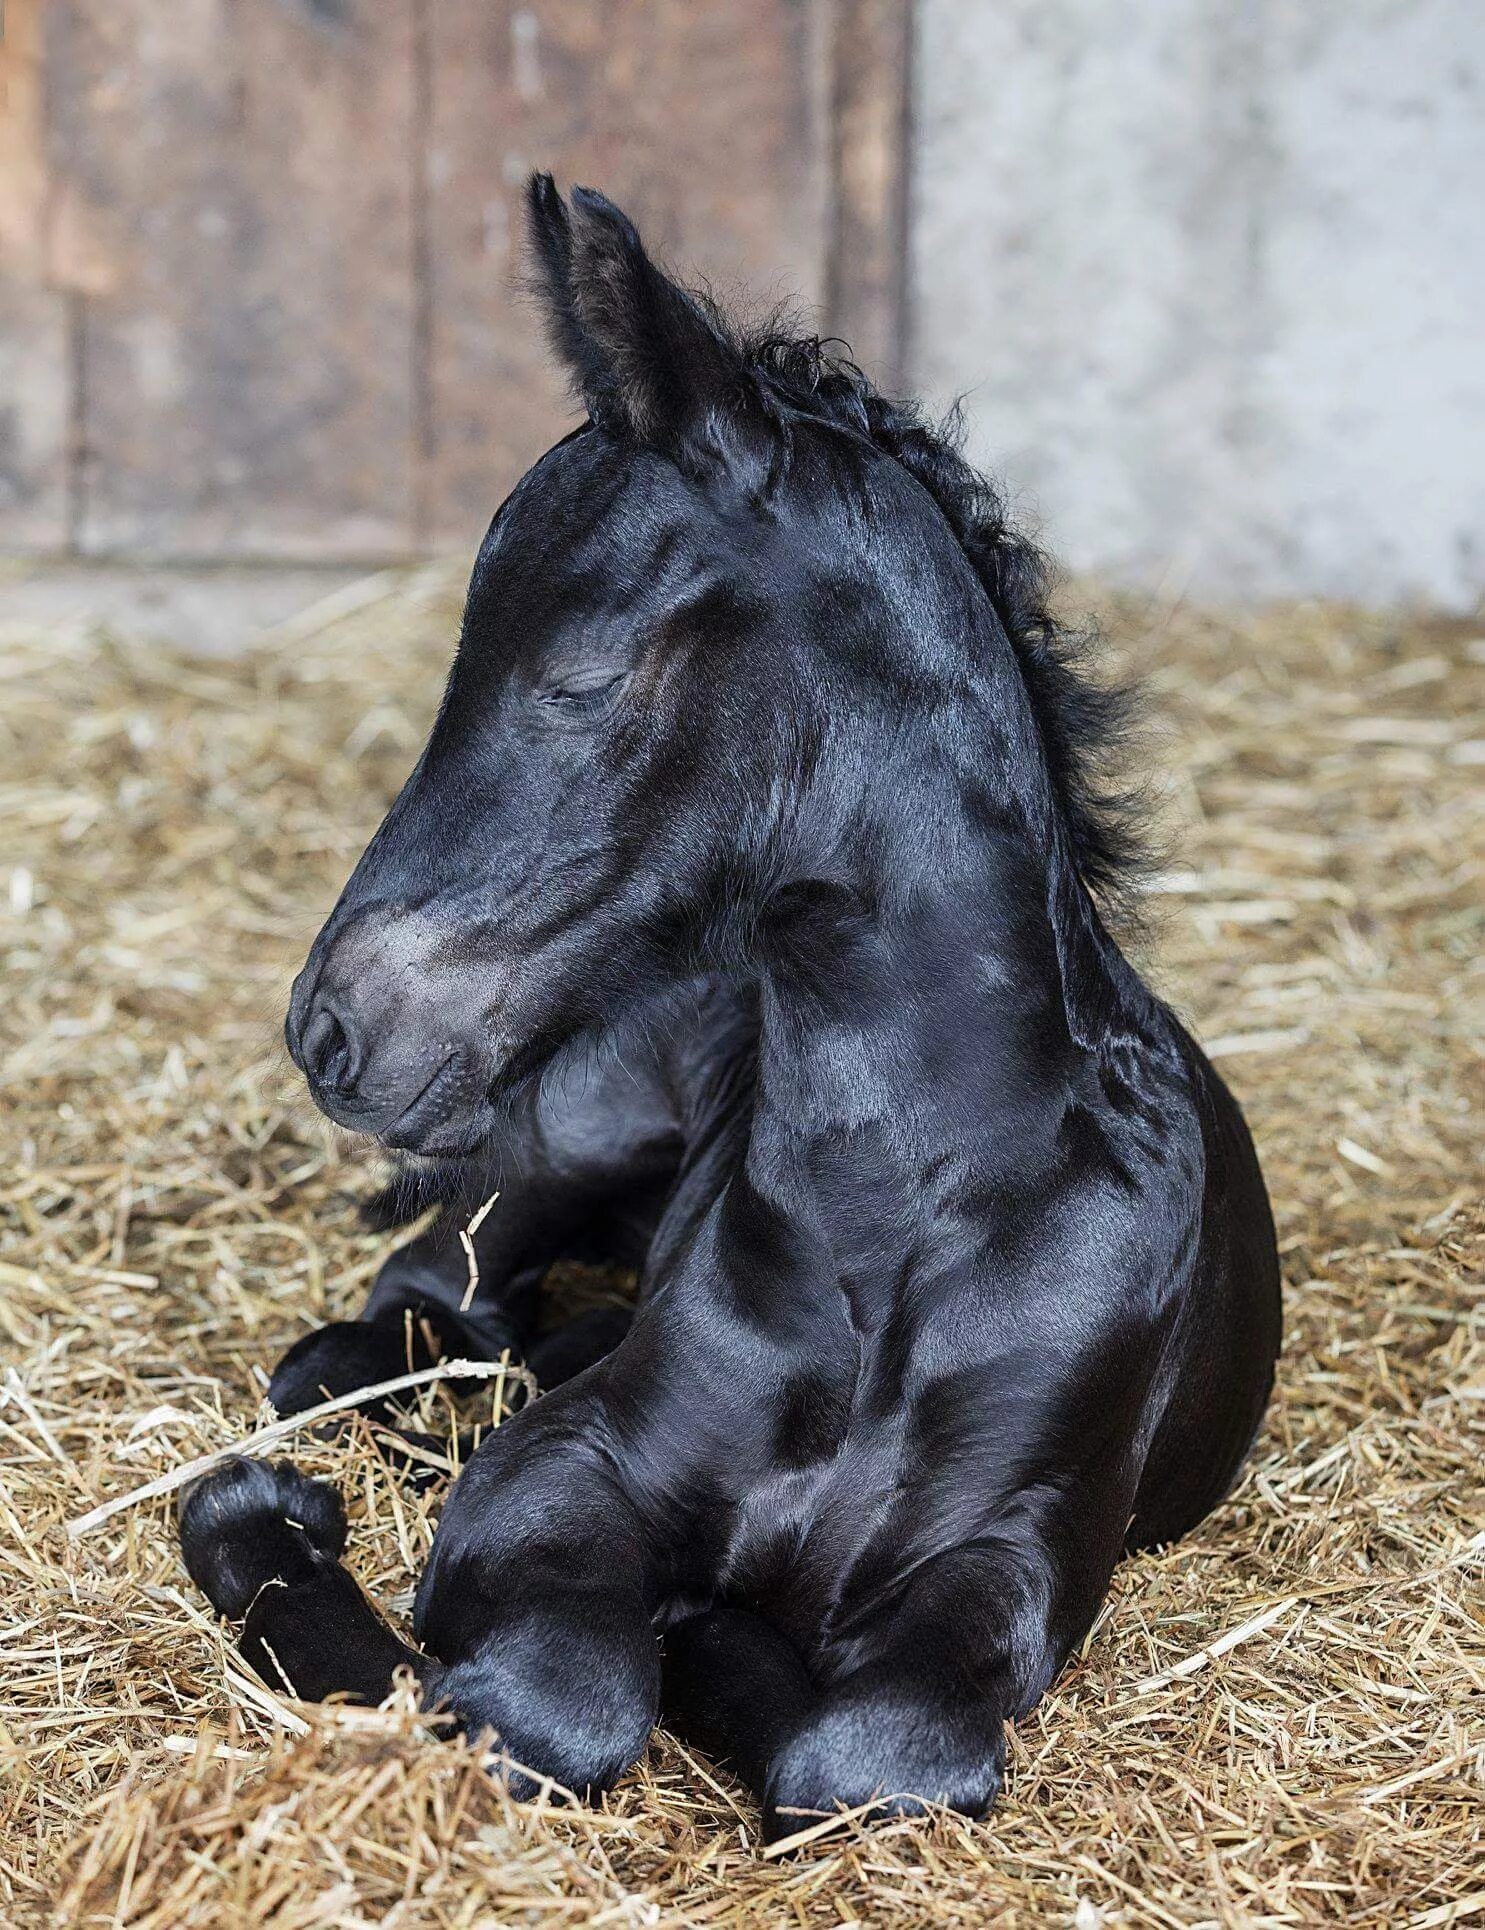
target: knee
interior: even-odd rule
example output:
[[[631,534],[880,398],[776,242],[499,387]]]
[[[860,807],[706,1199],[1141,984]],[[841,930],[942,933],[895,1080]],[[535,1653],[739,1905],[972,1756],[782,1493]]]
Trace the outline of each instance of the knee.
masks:
[[[533,1615],[502,1623],[474,1654],[441,1670],[437,1696],[471,1738],[488,1733],[511,1765],[505,1773],[513,1792],[523,1797],[535,1794],[540,1779],[549,1779],[583,1800],[607,1790],[644,1752],[659,1709],[659,1647],[647,1619],[620,1628],[601,1622]]]
[[[971,1817],[982,1817],[991,1809],[1002,1786],[1005,1756],[1004,1726],[997,1711],[970,1707],[950,1711],[913,1698],[847,1693],[827,1700],[779,1751],[770,1765],[764,1793],[764,1834],[770,1842],[794,1834],[826,1815],[871,1804],[870,1816],[919,1815],[931,1807],[945,1807]]]

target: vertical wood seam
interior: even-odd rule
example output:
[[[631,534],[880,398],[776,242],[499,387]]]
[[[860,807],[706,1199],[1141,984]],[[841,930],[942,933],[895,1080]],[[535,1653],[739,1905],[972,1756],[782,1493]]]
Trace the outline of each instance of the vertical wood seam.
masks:
[[[829,170],[824,261],[826,328],[846,339],[856,357],[888,389],[904,380],[906,347],[907,249],[907,180],[913,20],[912,0],[833,0],[830,49]]]
[[[432,133],[435,82],[429,0],[411,0],[411,59],[409,220],[411,278],[409,364],[411,543],[414,551],[426,551],[431,544],[433,468],[436,456],[436,430],[432,364],[434,311],[429,150]]]
[[[853,0],[831,0],[826,60],[826,183],[822,289],[825,332],[833,335],[845,325],[843,282],[844,165],[842,127],[843,98],[846,82],[842,52],[845,36],[853,26]]]
[[[86,556],[90,488],[89,447],[88,293],[78,281],[58,271],[58,244],[61,185],[52,157],[56,77],[47,18],[42,12],[40,44],[37,48],[40,136],[45,163],[41,210],[44,285],[56,291],[62,310],[65,401],[60,455],[61,483],[61,554],[72,559]]]
[[[914,389],[914,320],[911,269],[911,234],[917,48],[916,37],[916,0],[900,0],[905,14],[901,40],[903,70],[897,120],[898,167],[891,244],[893,255],[893,320],[891,334],[891,364],[899,388],[908,393]]]

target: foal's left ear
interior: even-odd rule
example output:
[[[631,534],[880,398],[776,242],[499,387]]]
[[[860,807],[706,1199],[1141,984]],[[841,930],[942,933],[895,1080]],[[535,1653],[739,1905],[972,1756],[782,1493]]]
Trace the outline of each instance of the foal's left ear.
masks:
[[[570,213],[548,174],[533,176],[528,193],[530,231],[554,346],[566,365],[593,419],[673,455],[692,453],[723,458],[757,413],[759,400],[744,357],[721,321],[650,261],[632,221],[600,192],[580,186],[572,191]]]

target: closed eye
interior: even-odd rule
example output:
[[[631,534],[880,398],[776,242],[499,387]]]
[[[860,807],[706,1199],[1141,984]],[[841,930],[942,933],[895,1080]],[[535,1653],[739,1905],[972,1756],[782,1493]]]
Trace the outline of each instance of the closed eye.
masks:
[[[625,680],[625,673],[621,670],[598,675],[576,676],[547,685],[538,692],[538,699],[542,705],[560,713],[575,715],[595,713],[603,709]]]

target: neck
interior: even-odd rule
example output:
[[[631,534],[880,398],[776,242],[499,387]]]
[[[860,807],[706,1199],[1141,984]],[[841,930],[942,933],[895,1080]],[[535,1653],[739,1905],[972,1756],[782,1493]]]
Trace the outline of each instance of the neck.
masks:
[[[1007,831],[951,866],[924,871],[908,889],[881,896],[868,888],[816,882],[792,886],[778,895],[760,945],[762,1009],[758,1114],[779,1145],[809,1138],[875,1135],[920,1148],[945,1135],[961,1139],[982,1134],[987,1118],[1012,1118],[1045,1092],[1074,1050],[1043,879],[1018,839]]]
[[[810,1316],[798,1284],[813,1278],[826,1293],[844,1285],[857,1329],[886,1318],[906,1266],[935,1264],[920,1247],[936,1223],[977,1222],[996,1194],[1010,1199],[1057,1159],[1072,1097],[1087,1097],[1096,1059],[1126,1027],[1137,1027],[1149,998],[1102,929],[1051,811],[1044,770],[1021,746],[985,745],[963,727],[963,766],[934,755],[934,739],[918,740],[903,770],[878,769],[871,794],[891,801],[914,795],[911,839],[863,809],[857,822],[822,840],[828,856],[774,892],[756,937],[761,1019],[754,1104],[742,1165],[729,1205],[729,1227],[750,1260],[736,1287],[785,1328]],[[844,786],[827,782],[824,796],[845,797]]]
[[[828,1296],[843,1288],[858,1331],[886,1320],[936,1200],[953,1216],[1001,1174],[1039,1163],[1038,1146],[1051,1156],[1063,1111],[1062,1097],[1079,1056],[1064,1022],[1055,954],[1035,875],[1009,846],[886,905],[837,885],[798,885],[782,894],[760,945],[761,1027],[756,1094],[742,1173],[730,1207],[751,1259],[740,1287],[781,1331],[808,1320],[818,1296],[800,1289],[811,1280]]]

